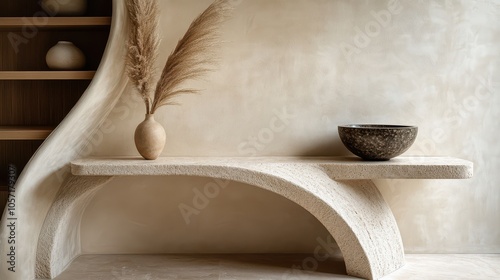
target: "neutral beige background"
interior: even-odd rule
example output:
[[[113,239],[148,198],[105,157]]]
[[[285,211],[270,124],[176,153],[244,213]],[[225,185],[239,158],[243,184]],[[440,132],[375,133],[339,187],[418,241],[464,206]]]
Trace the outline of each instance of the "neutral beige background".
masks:
[[[446,155],[467,159],[475,162],[475,177],[470,180],[390,180],[376,182],[395,214],[407,252],[500,253],[500,160],[500,147],[497,143],[499,114],[500,40],[500,1],[431,1],[270,0],[232,0],[236,7],[233,18],[224,29],[219,70],[190,85],[204,89],[201,95],[180,97],[182,106],[161,108],[156,117],[167,130],[167,143],[162,156],[264,156],[287,155],[348,155],[338,140],[337,125],[352,123],[414,124],[419,126],[419,138],[406,155]],[[327,232],[311,215],[297,206],[269,192],[250,186],[232,182],[186,223],[179,209],[182,204],[192,206],[196,188],[202,191],[213,179],[181,177],[117,178],[102,190],[88,208],[81,225],[83,250],[87,253],[202,252],[312,252],[318,244],[317,238],[326,238]],[[124,95],[102,129],[91,138],[93,144],[88,153],[95,156],[124,155],[138,156],[133,141],[133,130],[143,118],[144,106],[132,97],[130,89]],[[205,0],[161,0],[162,55],[159,61],[164,61],[193,18],[211,3]]]

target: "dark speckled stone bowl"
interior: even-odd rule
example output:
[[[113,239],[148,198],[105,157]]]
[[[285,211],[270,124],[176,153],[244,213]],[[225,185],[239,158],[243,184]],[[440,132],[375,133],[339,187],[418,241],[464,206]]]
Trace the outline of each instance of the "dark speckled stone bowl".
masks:
[[[338,129],[339,135],[344,145],[354,154],[366,160],[387,160],[400,155],[410,148],[416,138],[418,130],[417,126],[387,125],[354,124],[356,125],[349,125],[339,126]]]

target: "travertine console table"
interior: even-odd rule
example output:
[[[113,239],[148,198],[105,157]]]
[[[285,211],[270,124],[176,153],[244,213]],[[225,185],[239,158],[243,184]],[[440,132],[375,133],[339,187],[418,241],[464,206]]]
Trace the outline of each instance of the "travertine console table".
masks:
[[[72,212],[82,213],[86,204],[99,187],[103,185],[115,176],[156,175],[184,175],[201,176],[231,180],[250,184],[276,193],[298,204],[315,216],[326,228],[337,242],[344,257],[348,274],[367,279],[377,279],[396,270],[404,265],[404,251],[399,231],[392,212],[371,179],[463,179],[472,177],[473,164],[465,160],[442,157],[399,157],[389,161],[375,162],[362,161],[354,157],[306,158],[285,157],[247,158],[190,158],[161,158],[155,161],[127,158],[101,158],[77,160],[71,163],[72,177],[67,180],[51,209],[43,227],[37,253],[37,275],[49,278],[59,274],[79,252],[79,248],[68,249],[78,236],[70,226],[69,218],[79,216]]]

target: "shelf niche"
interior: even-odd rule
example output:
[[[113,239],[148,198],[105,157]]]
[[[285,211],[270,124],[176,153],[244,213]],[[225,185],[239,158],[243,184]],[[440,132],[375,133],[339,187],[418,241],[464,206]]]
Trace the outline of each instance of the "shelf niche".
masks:
[[[77,102],[90,83],[99,65],[106,46],[110,30],[112,10],[112,0],[88,0],[87,12],[82,17],[59,17],[46,13],[41,7],[39,1],[27,0],[17,0],[15,1],[0,1],[0,209],[4,208],[7,197],[7,166],[11,163],[17,165],[19,175],[26,164],[51,132],[64,118]],[[87,62],[85,68],[80,71],[51,71],[45,63],[45,54],[59,41],[71,41],[84,52]]]
[[[110,27],[96,29],[84,29],[80,28],[73,30],[63,30],[41,29],[36,31],[36,35],[31,38],[25,38],[22,30],[16,30],[12,31],[0,29],[0,35],[2,39],[0,46],[2,58],[0,62],[0,71],[53,71],[47,67],[45,57],[49,49],[55,45],[60,41],[70,41],[84,53],[86,58],[86,64],[82,71],[95,71],[98,67],[105,48],[110,29]],[[18,38],[11,40],[12,36]]]
[[[0,17],[34,17],[53,16],[43,11],[39,3],[41,1],[25,0],[18,0],[14,1],[1,1],[4,2],[0,4]],[[87,0],[87,10],[84,16],[89,17],[98,17],[109,16],[111,15],[112,5],[111,1],[93,0]]]

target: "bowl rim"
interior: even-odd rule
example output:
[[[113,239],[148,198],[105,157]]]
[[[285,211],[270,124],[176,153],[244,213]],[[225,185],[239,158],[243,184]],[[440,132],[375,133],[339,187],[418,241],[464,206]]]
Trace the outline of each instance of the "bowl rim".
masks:
[[[359,129],[418,129],[418,127],[414,125],[405,125],[385,124],[349,124],[347,125],[339,125],[338,128]]]

